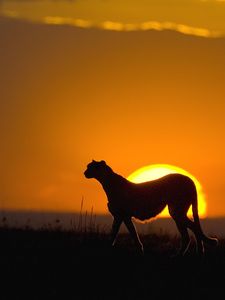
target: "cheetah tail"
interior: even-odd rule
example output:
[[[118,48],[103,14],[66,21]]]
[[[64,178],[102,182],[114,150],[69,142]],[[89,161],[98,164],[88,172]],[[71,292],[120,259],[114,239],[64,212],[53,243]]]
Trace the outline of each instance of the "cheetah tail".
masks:
[[[218,240],[217,238],[213,238],[206,236],[203,232],[201,227],[200,222],[198,211],[198,204],[197,199],[197,195],[196,193],[195,201],[192,202],[192,208],[194,223],[195,223],[203,241],[204,242],[212,246],[217,246],[218,242]]]

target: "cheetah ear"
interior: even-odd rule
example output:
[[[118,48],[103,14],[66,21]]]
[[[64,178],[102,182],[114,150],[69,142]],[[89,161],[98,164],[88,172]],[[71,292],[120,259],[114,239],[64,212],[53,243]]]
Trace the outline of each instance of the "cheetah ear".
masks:
[[[92,159],[92,163],[93,161],[95,164],[96,161]]]
[[[103,160],[101,160],[101,164],[104,165],[106,165],[106,162]]]

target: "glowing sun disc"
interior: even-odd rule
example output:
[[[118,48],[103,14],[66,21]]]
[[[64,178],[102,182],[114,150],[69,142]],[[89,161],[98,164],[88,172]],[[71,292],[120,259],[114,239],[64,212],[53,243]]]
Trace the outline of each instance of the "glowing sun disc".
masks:
[[[128,180],[134,183],[139,183],[154,180],[162,177],[168,174],[175,173],[177,173],[185,175],[191,178],[194,182],[197,190],[198,198],[198,208],[199,216],[203,217],[206,216],[206,203],[205,196],[202,190],[202,187],[198,180],[192,175],[188,172],[181,168],[172,165],[162,164],[153,164],[155,165],[151,165],[143,167],[137,170],[131,174],[127,177]],[[160,217],[167,217],[170,215],[169,214],[167,206],[159,216]],[[187,215],[192,217],[192,209],[190,208]]]

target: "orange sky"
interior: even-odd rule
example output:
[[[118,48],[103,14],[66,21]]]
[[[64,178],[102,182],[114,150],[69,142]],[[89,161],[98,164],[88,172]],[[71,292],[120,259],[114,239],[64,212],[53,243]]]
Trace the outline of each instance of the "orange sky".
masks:
[[[23,209],[79,211],[82,195],[86,209],[90,210],[93,204],[95,212],[106,212],[106,198],[98,183],[84,178],[83,172],[91,159],[105,159],[117,173],[127,176],[141,166],[156,164],[172,164],[184,169],[195,176],[201,183],[206,195],[209,216],[225,215],[224,187],[225,183],[224,133],[225,125],[225,55],[225,38],[204,38],[171,31],[144,31],[124,32],[106,31],[93,28],[89,29],[33,23],[2,17],[0,21],[0,39],[3,47],[0,47],[0,71],[1,93],[0,103],[1,173],[0,206],[5,209]]]

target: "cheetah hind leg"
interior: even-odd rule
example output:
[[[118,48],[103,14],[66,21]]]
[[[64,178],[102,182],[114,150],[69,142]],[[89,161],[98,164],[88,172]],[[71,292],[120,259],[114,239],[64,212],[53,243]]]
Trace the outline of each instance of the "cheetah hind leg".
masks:
[[[200,256],[204,255],[204,246],[202,237],[202,233],[201,232],[193,221],[191,221],[186,215],[185,220],[187,226],[194,234],[197,245],[197,254]]]
[[[182,257],[185,255],[190,245],[190,239],[189,234],[187,228],[187,226],[182,222],[178,220],[175,220],[176,225],[181,236],[181,246],[178,252],[175,256]]]

